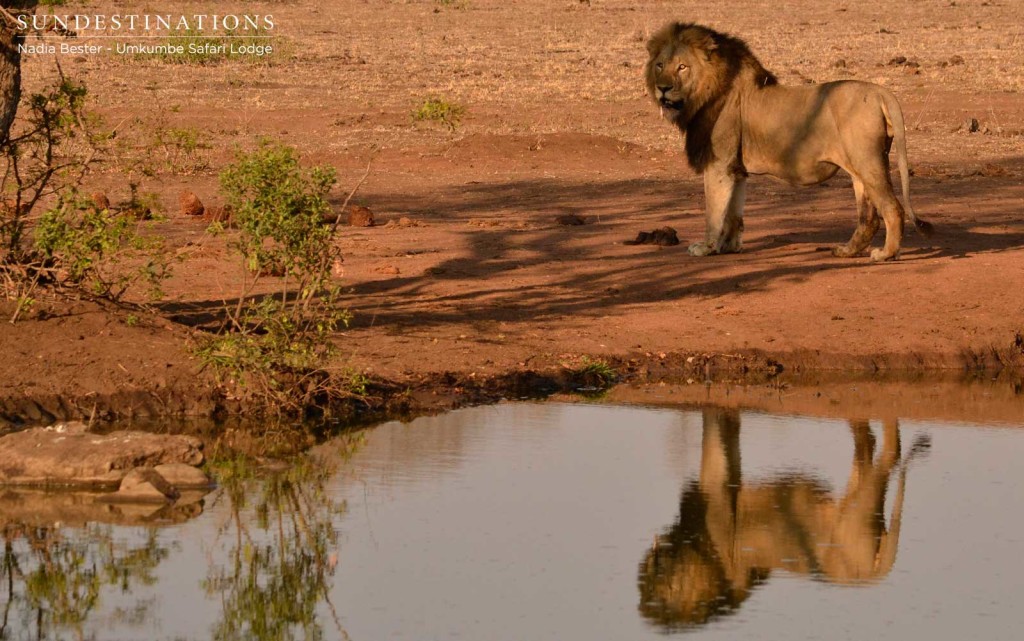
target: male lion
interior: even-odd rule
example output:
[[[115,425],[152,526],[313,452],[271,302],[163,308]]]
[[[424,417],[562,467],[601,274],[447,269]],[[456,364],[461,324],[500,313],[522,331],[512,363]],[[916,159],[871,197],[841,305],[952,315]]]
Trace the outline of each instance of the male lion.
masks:
[[[687,157],[692,168],[704,176],[706,203],[706,238],[688,247],[692,256],[740,252],[746,177],[751,174],[769,174],[795,185],[813,185],[831,178],[841,167],[852,176],[860,222],[848,243],[833,249],[834,256],[853,257],[868,248],[879,226],[879,211],[886,226],[885,246],[870,253],[874,262],[898,258],[904,226],[903,208],[894,193],[889,174],[889,151],[894,141],[906,209],[918,230],[928,236],[933,226],[916,216],[910,204],[905,132],[902,111],[894,95],[882,86],[860,81],[841,81],[797,87],[780,85],[774,75],[765,69],[741,40],[692,23],[669,23],[647,42],[650,58],[645,69],[648,90],[666,118],[684,132]]]

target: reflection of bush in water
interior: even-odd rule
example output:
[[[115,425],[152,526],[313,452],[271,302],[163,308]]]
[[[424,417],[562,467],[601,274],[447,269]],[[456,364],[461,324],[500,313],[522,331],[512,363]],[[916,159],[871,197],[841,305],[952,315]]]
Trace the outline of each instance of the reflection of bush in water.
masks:
[[[266,640],[319,639],[325,636],[316,615],[316,607],[322,600],[335,612],[327,591],[337,560],[335,549],[338,538],[333,519],[345,509],[344,503],[334,500],[327,491],[326,484],[334,469],[316,458],[307,458],[289,470],[261,479],[235,475],[222,480],[226,498],[230,501],[230,519],[221,529],[219,537],[227,548],[224,563],[211,566],[204,588],[210,596],[219,595],[223,606],[222,617],[213,630],[216,640],[251,639]],[[335,614],[334,620],[339,638],[347,638]]]
[[[106,587],[118,588],[121,593],[130,593],[134,586],[154,584],[153,570],[168,556],[169,550],[158,543],[156,530],[149,530],[143,540],[132,543],[115,538],[109,526],[93,526],[82,528],[53,528],[6,525],[2,531],[4,549],[0,566],[7,589],[0,628],[0,638],[10,638],[8,625],[13,622],[15,630],[29,631],[35,629],[37,638],[48,638],[59,631],[71,630],[78,639],[84,637],[84,626],[91,613],[99,606],[101,590]],[[136,617],[141,623],[147,606],[142,603],[135,605]]]
[[[692,481],[685,490],[681,501],[679,521],[657,538],[656,543],[641,562],[639,571],[640,613],[651,622],[673,629],[705,624],[714,617],[730,614],[749,596],[750,590],[735,586],[728,580],[723,563],[716,550],[705,525],[708,505],[706,496],[700,492],[697,481]],[[749,584],[752,589],[766,580],[770,571],[753,568],[750,572]]]

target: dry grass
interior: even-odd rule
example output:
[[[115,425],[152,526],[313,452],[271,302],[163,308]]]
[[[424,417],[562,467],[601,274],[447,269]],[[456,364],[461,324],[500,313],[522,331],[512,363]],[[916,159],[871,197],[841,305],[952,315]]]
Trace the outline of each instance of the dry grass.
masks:
[[[931,113],[931,102],[952,92],[962,93],[977,117],[992,123],[1014,123],[1016,115],[986,108],[985,96],[1024,92],[1021,25],[1014,3],[932,0],[898,4],[876,0],[827,4],[810,0],[736,1],[724,5],[690,0],[595,0],[588,5],[571,0],[477,0],[443,7],[435,0],[391,0],[386,2],[298,0],[286,3],[223,2],[217,5],[220,12],[272,13],[278,26],[274,34],[290,45],[272,66],[254,66],[231,58],[214,65],[135,64],[111,54],[63,61],[70,74],[85,78],[109,118],[143,117],[152,104],[181,104],[174,126],[202,128],[209,144],[226,152],[236,143],[249,144],[261,135],[281,136],[305,151],[331,156],[369,147],[444,144],[452,135],[442,127],[415,127],[408,116],[427,96],[438,95],[467,109],[457,135],[579,133],[604,135],[660,151],[678,148],[678,135],[660,123],[644,95],[641,78],[647,36],[668,19],[697,20],[743,37],[784,83],[852,77],[885,84],[914,106],[907,119],[916,129],[937,137],[914,136],[915,150],[938,153],[957,116]],[[956,149],[984,144],[977,154],[1011,154],[1020,139],[978,136],[958,143]],[[916,76],[886,62],[900,54],[920,63]],[[29,84],[44,70],[42,58],[26,62]],[[90,11],[115,11],[119,5],[101,0]],[[955,54],[963,57],[965,65],[942,66]],[[382,11],[387,13],[387,29],[382,29]]]

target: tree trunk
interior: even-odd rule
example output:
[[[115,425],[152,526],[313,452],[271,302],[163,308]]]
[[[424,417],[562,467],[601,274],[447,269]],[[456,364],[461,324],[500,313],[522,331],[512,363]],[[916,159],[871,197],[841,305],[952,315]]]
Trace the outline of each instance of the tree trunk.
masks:
[[[32,12],[37,4],[37,0],[24,1],[18,0],[4,0],[0,5],[5,11],[0,17],[0,145],[5,144],[16,114],[21,94],[21,72],[20,67],[21,57],[18,47],[24,40],[24,34],[17,29],[17,25],[11,21],[11,17]]]

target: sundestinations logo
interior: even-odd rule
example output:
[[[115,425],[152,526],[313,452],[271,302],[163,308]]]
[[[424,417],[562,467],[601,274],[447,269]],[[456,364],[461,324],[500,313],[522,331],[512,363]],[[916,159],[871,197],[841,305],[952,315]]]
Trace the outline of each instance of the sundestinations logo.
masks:
[[[27,40],[17,45],[20,54],[94,54],[104,52],[133,55],[138,54],[177,55],[192,54],[205,55],[220,54],[264,56],[273,53],[272,34],[277,25],[272,14],[115,14],[24,14],[15,16],[17,26],[22,32],[40,34],[55,33],[65,37],[58,43],[41,39],[35,41]],[[98,44],[92,39],[107,39],[105,44]]]
[[[228,14],[224,15],[210,14],[177,15],[143,14],[76,14],[70,15],[35,14],[16,16],[19,28],[23,30],[70,32],[80,33],[89,31],[100,32],[115,31],[119,32],[128,31],[154,32],[167,31],[248,31],[273,30],[275,26],[273,15]]]

